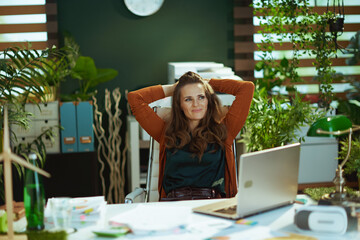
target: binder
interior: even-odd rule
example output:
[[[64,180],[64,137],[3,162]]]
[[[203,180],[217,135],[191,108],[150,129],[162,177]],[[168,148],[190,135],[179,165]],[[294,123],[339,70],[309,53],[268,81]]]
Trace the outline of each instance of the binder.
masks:
[[[79,102],[77,106],[76,105],[77,127],[77,136],[78,152],[87,152],[94,151],[94,142],[93,121],[93,106],[91,101],[82,101],[84,102]]]
[[[74,102],[62,102],[60,105],[60,122],[63,129],[61,129],[61,149],[62,153],[67,153],[76,152],[78,151],[77,140],[77,133],[76,112],[76,103]]]

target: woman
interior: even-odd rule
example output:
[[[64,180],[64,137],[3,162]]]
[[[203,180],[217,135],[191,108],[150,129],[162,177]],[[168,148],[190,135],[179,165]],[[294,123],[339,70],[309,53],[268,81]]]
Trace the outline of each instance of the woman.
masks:
[[[186,72],[176,84],[152,86],[128,93],[128,101],[133,113],[140,124],[160,145],[159,166],[159,178],[158,187],[161,200],[174,200],[197,199],[225,197],[234,197],[237,191],[234,155],[232,151],[233,141],[243,126],[248,114],[254,90],[254,84],[250,82],[226,79],[213,79],[209,80],[203,79],[198,74],[191,72]],[[172,95],[172,105],[170,117],[166,121],[159,117],[148,105],[149,103]],[[236,98],[224,117],[220,102],[215,91],[234,95]]]

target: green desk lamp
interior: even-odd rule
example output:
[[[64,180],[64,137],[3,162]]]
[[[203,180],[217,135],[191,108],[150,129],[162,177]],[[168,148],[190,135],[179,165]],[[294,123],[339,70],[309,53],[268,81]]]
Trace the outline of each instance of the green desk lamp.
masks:
[[[321,118],[312,124],[308,131],[307,136],[327,137],[331,137],[340,136],[346,134],[350,135],[348,137],[349,141],[347,154],[345,158],[338,166],[334,180],[335,188],[335,192],[334,192],[327,196],[324,196],[322,199],[332,204],[339,205],[343,205],[344,202],[350,200],[344,190],[345,180],[343,176],[343,167],[347,161],[350,155],[351,149],[351,142],[352,132],[360,130],[360,126],[353,126],[350,120],[346,117],[342,115],[337,115],[333,116],[325,117]]]

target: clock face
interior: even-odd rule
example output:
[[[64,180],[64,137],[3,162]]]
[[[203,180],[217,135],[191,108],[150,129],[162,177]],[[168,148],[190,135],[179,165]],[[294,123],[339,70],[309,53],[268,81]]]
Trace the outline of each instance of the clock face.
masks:
[[[133,13],[139,16],[148,16],[153,14],[159,10],[162,5],[164,1],[165,0],[124,0],[126,7]]]

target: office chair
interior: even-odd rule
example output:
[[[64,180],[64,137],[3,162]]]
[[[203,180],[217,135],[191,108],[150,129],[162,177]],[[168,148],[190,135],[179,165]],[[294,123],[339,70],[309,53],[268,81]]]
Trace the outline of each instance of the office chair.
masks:
[[[145,202],[153,202],[158,201],[159,197],[158,188],[159,167],[159,143],[150,136],[150,142],[148,160],[148,166],[147,171],[146,184],[145,188],[138,187],[132,192],[125,196],[125,203],[133,203],[136,198],[141,198]],[[157,113],[160,106],[156,106],[152,108]]]
[[[155,202],[159,200],[158,186],[159,168],[159,143],[150,136],[150,142],[148,160],[148,166],[147,173],[146,184],[145,188],[138,187],[132,192],[126,195],[125,199],[125,203],[129,204],[134,203],[135,199],[141,199],[141,202]],[[165,112],[169,110],[169,107],[154,106],[153,109],[160,117],[164,117]],[[233,151],[235,159],[236,173],[236,180],[238,185],[238,176],[237,178],[238,170],[237,172],[238,165],[236,157],[236,139],[234,139],[233,144]]]

